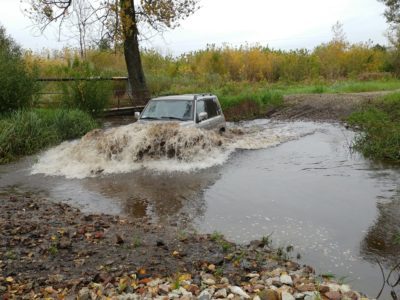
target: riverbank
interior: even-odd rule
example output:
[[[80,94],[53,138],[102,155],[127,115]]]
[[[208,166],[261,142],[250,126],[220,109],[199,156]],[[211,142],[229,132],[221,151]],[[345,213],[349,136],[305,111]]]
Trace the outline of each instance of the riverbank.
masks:
[[[63,298],[94,299],[118,298],[123,299],[153,298],[172,299],[191,299],[195,297],[202,299],[220,298],[239,299],[348,299],[361,299],[360,294],[350,290],[349,286],[336,283],[327,278],[317,276],[311,267],[298,265],[291,256],[291,248],[271,249],[268,237],[245,246],[237,245],[227,241],[218,233],[203,235],[186,231],[174,224],[164,227],[149,223],[139,224],[117,216],[103,215],[85,215],[77,209],[61,203],[54,203],[43,197],[14,189],[2,192],[0,196],[0,293],[3,299]]]

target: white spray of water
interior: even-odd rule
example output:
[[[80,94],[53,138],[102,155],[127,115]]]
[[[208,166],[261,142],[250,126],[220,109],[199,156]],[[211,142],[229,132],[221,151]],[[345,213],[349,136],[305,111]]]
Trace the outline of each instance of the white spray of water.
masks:
[[[260,149],[270,147],[310,132],[292,132],[286,128],[255,126],[231,126],[223,136],[213,131],[207,131],[195,128],[181,127],[176,123],[145,125],[135,123],[106,130],[97,129],[88,133],[82,139],[69,142],[65,142],[47,151],[40,156],[38,162],[32,167],[32,174],[60,175],[69,178],[83,178],[97,175],[129,172],[143,168],[159,171],[181,171],[186,172],[206,168],[224,163],[235,149]]]

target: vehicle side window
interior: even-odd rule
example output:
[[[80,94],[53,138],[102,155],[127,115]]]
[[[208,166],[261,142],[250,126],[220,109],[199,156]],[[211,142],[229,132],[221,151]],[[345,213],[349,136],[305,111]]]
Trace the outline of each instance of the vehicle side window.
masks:
[[[208,117],[211,118],[219,115],[219,109],[214,99],[207,99],[205,100],[206,106],[206,110],[208,114]]]
[[[197,114],[201,113],[202,112],[206,112],[205,103],[205,101],[201,100],[197,102]]]

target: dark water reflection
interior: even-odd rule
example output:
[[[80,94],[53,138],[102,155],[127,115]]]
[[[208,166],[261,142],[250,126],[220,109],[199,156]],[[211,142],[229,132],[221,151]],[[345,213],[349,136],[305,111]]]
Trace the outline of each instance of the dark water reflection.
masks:
[[[354,134],[334,124],[305,124],[316,129],[316,133],[272,148],[253,151],[240,151],[233,154],[228,162],[222,166],[190,173],[159,173],[144,171],[79,180],[30,174],[30,168],[36,158],[28,158],[17,163],[0,167],[0,189],[15,185],[25,190],[40,192],[56,201],[64,201],[80,207],[83,211],[122,214],[140,221],[162,224],[176,224],[185,228],[192,227],[205,232],[220,231],[233,241],[245,242],[273,233],[272,238],[276,246],[292,244],[302,256],[301,262],[313,265],[319,273],[335,273],[338,277],[346,276],[352,286],[367,293],[372,297],[376,295],[381,285],[381,275],[376,260],[382,261],[387,269],[400,259],[400,247],[393,239],[400,230],[400,171],[395,168],[371,163],[348,149]],[[387,291],[382,299],[387,299]]]

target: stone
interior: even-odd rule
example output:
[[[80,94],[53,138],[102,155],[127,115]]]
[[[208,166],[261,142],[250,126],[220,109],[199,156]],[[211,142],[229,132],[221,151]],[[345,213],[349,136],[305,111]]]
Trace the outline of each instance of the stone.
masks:
[[[260,275],[256,273],[250,273],[245,276],[248,278],[258,278]]]
[[[310,283],[311,284],[304,284],[296,286],[296,289],[301,292],[314,291],[315,291],[315,285]]]
[[[275,291],[270,289],[268,289],[259,293],[261,300],[279,300],[280,298],[278,292]]]
[[[344,294],[345,293],[350,292],[351,290],[349,285],[344,284],[339,287],[340,292]]]
[[[229,288],[232,293],[240,296],[246,299],[248,299],[251,297],[239,287],[237,286],[230,286]]]
[[[88,288],[86,287],[82,288],[78,293],[77,300],[89,300],[90,298],[90,292]]]
[[[344,295],[350,299],[355,300],[359,300],[357,299],[361,298],[361,295],[356,292],[350,291],[351,292],[346,292]]]
[[[292,295],[295,297],[293,298],[298,299],[304,299],[305,295],[302,293],[296,293]]]
[[[280,281],[283,285],[284,284],[292,286],[293,284],[293,282],[291,276],[290,276],[286,274],[282,274],[280,277]]]
[[[254,290],[264,290],[265,288],[266,287],[262,284],[256,284],[253,286]]]
[[[295,300],[294,296],[291,294],[287,292],[283,292],[281,296],[281,299],[284,300]]]
[[[191,292],[194,295],[198,295],[200,291],[200,288],[196,285],[192,284],[187,287],[187,291]]]
[[[330,291],[330,290],[329,286],[324,285],[320,285],[318,288],[318,291],[321,293],[325,293],[329,291]]]
[[[261,300],[261,298],[257,295],[252,299],[255,300]]]
[[[203,273],[201,277],[203,282],[208,285],[215,285],[216,283],[215,277],[213,275],[206,273],[204,275]]]
[[[330,291],[326,293],[325,292],[325,296],[330,300],[340,300],[341,298],[341,293],[337,291]]]
[[[200,294],[197,299],[200,300],[210,300],[212,296],[208,290],[206,289],[207,290],[203,290]]]
[[[226,298],[227,296],[227,291],[224,287],[223,289],[220,289],[215,292],[213,296],[215,298]]]
[[[225,277],[223,277],[220,279],[220,283],[223,284],[229,284],[229,280]]]
[[[304,300],[320,300],[321,298],[321,297],[318,292],[304,292],[305,295]]]
[[[329,283],[328,286],[331,292],[332,291],[338,291],[340,290],[340,286],[337,284],[335,284]]]
[[[215,271],[216,267],[214,264],[210,264],[209,266],[208,264],[208,270],[213,271],[211,272]]]
[[[158,286],[159,290],[160,293],[163,294],[167,295],[170,291],[170,286],[165,284],[162,284]]]

